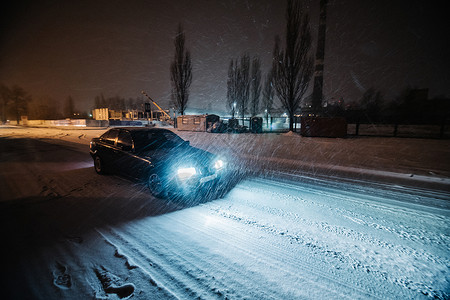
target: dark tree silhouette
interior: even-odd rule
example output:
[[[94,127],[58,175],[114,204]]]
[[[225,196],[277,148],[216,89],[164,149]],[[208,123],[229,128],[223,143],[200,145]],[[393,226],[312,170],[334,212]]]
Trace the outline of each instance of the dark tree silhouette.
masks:
[[[189,98],[189,88],[191,84],[192,80],[192,69],[190,52],[185,49],[185,35],[182,27],[179,23],[177,34],[174,41],[175,49],[174,61],[172,63],[170,69],[171,73],[172,91],[172,98],[174,102],[175,107],[181,115],[185,115],[184,114]]]
[[[74,108],[74,101],[72,97],[70,96],[67,97],[66,102],[64,108],[64,114],[66,118],[73,118],[74,116],[75,111]]]
[[[237,69],[237,76],[236,81],[237,83],[238,101],[237,105],[242,119],[242,125],[244,125],[245,115],[247,113],[248,109],[249,96],[250,96],[249,92],[250,88],[250,58],[248,54],[244,54],[241,58],[239,67]]]
[[[266,120],[266,124],[270,124],[269,123],[268,117],[272,110],[274,94],[275,94],[273,83],[273,72],[271,69],[266,76],[262,93],[262,101],[263,107],[265,114]]]
[[[231,61],[229,67],[229,71],[227,85],[227,97],[228,105],[232,112],[232,116],[236,113],[235,109],[238,111],[242,119],[242,125],[244,125],[244,121],[245,115],[248,110],[248,106],[250,95],[250,58],[248,54],[243,55],[240,59],[241,60]]]
[[[236,113],[237,99],[237,89],[236,74],[237,76],[236,67],[237,67],[234,61],[235,60],[231,60],[229,66],[228,72],[227,87],[227,108],[229,109],[230,113],[232,116],[232,118],[234,118]]]
[[[280,48],[280,41],[279,37],[275,37],[275,44],[273,58],[274,86],[282,105],[289,115],[289,129],[293,132],[294,115],[299,108],[302,99],[308,87],[312,75],[313,67],[313,60],[310,51],[312,41],[308,14],[303,12],[299,1],[288,0],[286,11],[286,42],[284,50]]]
[[[251,112],[251,116],[256,116],[259,112],[259,106],[261,90],[261,64],[259,58],[255,57],[252,62],[251,77],[250,90]]]
[[[381,92],[374,89],[374,88],[370,88],[365,91],[361,98],[360,103],[361,108],[364,112],[369,122],[376,122],[380,121],[383,104],[384,100]]]
[[[14,112],[16,116],[17,123],[19,124],[22,115],[27,113],[27,105],[31,100],[31,96],[22,88],[16,85],[15,85],[11,88],[10,93],[10,102],[12,107],[11,107]]]
[[[64,117],[59,110],[58,101],[48,96],[41,96],[38,98],[34,98],[30,104],[29,108],[29,114],[28,114],[31,119],[48,120],[52,119],[56,119]]]
[[[2,113],[1,114],[1,118],[2,123],[6,123],[7,119],[6,114],[7,107],[10,101],[11,97],[11,90],[6,86],[2,84],[1,86],[0,84],[0,96]]]

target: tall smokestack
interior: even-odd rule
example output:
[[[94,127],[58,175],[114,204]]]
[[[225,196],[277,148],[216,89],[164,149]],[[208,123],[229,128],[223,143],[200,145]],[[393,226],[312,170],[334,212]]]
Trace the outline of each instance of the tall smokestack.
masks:
[[[314,77],[314,82],[312,100],[312,112],[317,115],[321,113],[323,96],[323,81],[324,61],[325,47],[326,25],[326,10],[327,0],[320,0],[320,15],[318,33],[318,42],[316,52],[315,66]]]

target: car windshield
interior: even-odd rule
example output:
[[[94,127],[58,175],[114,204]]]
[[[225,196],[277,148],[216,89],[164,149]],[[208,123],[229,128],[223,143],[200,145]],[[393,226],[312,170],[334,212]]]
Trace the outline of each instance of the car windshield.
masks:
[[[133,133],[133,137],[135,144],[135,149],[139,151],[146,150],[153,150],[161,148],[174,148],[183,144],[184,140],[177,135],[169,131],[138,131]]]

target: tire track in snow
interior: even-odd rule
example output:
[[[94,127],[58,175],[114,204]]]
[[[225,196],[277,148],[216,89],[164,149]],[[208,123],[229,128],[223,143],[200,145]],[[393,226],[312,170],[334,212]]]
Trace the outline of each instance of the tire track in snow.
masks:
[[[221,252],[222,255],[212,259],[205,260],[202,255],[198,255],[195,247],[187,255],[183,250],[176,255],[182,255],[186,258],[190,258],[187,262],[193,266],[202,265],[204,270],[227,270],[223,273],[233,274],[233,277],[224,277],[221,283],[226,290],[230,286],[237,290],[242,291],[246,290],[250,295],[251,299],[264,299],[269,298],[273,299],[280,298],[292,298],[291,294],[284,295],[279,289],[271,286],[271,282],[266,279],[261,278],[260,274],[253,270],[243,268],[240,263],[233,262],[228,258],[223,256],[223,252]],[[195,213],[195,220],[190,214],[189,222],[183,221],[170,215],[172,224],[180,223],[180,227],[186,228],[196,236],[201,236],[201,240],[206,239],[216,244],[220,243],[228,248],[232,248],[230,252],[234,252],[233,257],[238,252],[245,255],[255,261],[264,261],[261,258],[242,247],[230,242],[234,242],[237,238],[232,238],[226,239],[220,238],[224,232],[215,230],[212,227],[205,231],[192,226],[192,223],[197,224],[204,219],[204,215]],[[256,285],[252,283],[248,282],[248,278],[255,278],[259,278]],[[219,260],[225,258],[232,263],[219,262]],[[261,289],[261,285],[264,286],[264,293],[255,293]],[[182,249],[183,245],[179,244],[173,249]],[[240,240],[238,245],[245,245],[245,241]],[[276,269],[278,267],[272,264],[272,267]],[[250,289],[254,292],[248,292]]]
[[[171,289],[165,286],[161,281],[156,278],[158,276],[149,271],[148,266],[153,267],[154,262],[144,256],[134,256],[129,254],[128,251],[138,253],[141,251],[139,249],[135,248],[133,243],[129,243],[129,240],[126,240],[115,234],[112,228],[107,233],[105,229],[96,229],[97,232],[102,236],[105,241],[116,249],[116,253],[120,253],[121,257],[126,259],[126,265],[130,269],[128,266],[134,266],[131,268],[137,267],[139,271],[143,273],[143,276],[147,277],[148,280],[152,285],[157,287],[161,290],[165,291],[168,298],[172,298],[177,299],[177,298]]]
[[[376,203],[378,197],[372,196],[371,200],[358,201],[349,191],[341,197],[328,192],[296,188],[300,192],[314,194],[312,198],[273,193],[274,197],[280,201],[272,206],[264,201],[258,201],[257,196],[268,197],[267,180],[251,180],[239,185],[223,200],[215,201],[161,216],[127,224],[120,228],[110,228],[102,232],[105,238],[131,261],[145,271],[151,281],[170,292],[173,297],[186,298],[197,297],[201,298],[244,297],[250,294],[252,298],[274,298],[299,296],[308,297],[303,289],[292,284],[285,290],[276,287],[284,280],[308,286],[311,291],[319,291],[333,298],[384,298],[394,295],[406,298],[416,297],[422,293],[438,297],[443,294],[407,276],[398,276],[385,271],[383,266],[359,260],[360,255],[371,258],[374,244],[388,252],[394,250],[407,258],[417,256],[423,260],[428,253],[412,252],[404,253],[406,248],[387,247],[384,239],[376,239],[368,229],[394,234],[388,230],[396,224],[388,225],[387,220],[400,216],[401,222],[418,215],[416,210],[403,207],[396,210],[392,203]],[[353,248],[347,253],[328,245],[325,233],[336,239],[348,238],[352,241],[359,241],[363,247],[356,256]],[[340,223],[345,219],[344,226],[337,226],[327,222],[322,222],[313,215],[303,218],[299,212],[306,206],[336,217]],[[310,235],[306,228],[303,235],[289,227],[280,226],[280,219],[297,226],[314,229]],[[216,249],[212,252],[203,248],[214,243],[232,253],[227,255],[224,250]],[[257,267],[258,262],[265,265],[276,278],[264,277],[268,274]],[[219,223],[209,227],[204,224],[209,216]],[[425,222],[434,218],[430,212],[421,217]],[[365,229],[361,232],[352,226],[360,226]],[[371,217],[370,211],[383,216]],[[313,231],[323,234],[314,237]],[[289,189],[290,185],[284,185],[282,189]],[[248,194],[253,194],[255,198],[247,198]],[[242,260],[233,261],[233,256]],[[390,263],[381,259],[379,263]],[[279,182],[271,182],[275,187]],[[380,228],[371,228],[380,224]],[[339,202],[341,206],[333,206]],[[269,222],[261,222],[267,218]],[[330,204],[327,199],[333,199]]]
[[[111,228],[106,232],[101,233],[114,245],[121,248],[121,252],[127,257],[132,259],[139,268],[143,269],[154,285],[167,290],[174,297],[184,299],[190,299],[194,298],[205,299],[219,299],[223,297],[227,288],[213,288],[202,285],[202,281],[204,281],[206,272],[199,272],[201,276],[193,277],[194,270],[185,268],[187,265],[191,267],[196,265],[189,264],[185,258],[190,253],[177,253],[172,250],[179,246],[175,241],[169,244],[163,242],[167,237],[161,236],[157,239],[153,236],[144,235],[141,231],[139,236],[133,236],[134,230],[129,230],[119,231],[116,229]],[[210,280],[215,281],[214,276],[210,276]],[[196,263],[200,262],[197,258]],[[143,229],[140,226],[138,230]],[[144,240],[152,242],[143,242]]]
[[[248,200],[236,199],[233,203],[247,206],[259,211],[280,217],[290,219],[291,221],[300,222],[304,225],[314,228],[323,232],[327,232],[351,238],[353,240],[363,242],[386,249],[395,251],[402,254],[407,253],[413,256],[421,256],[430,262],[435,262],[440,260],[440,258],[426,253],[419,253],[414,248],[401,246],[375,238],[371,232],[363,233],[357,231],[353,229],[342,226],[334,226],[326,222],[309,221],[300,217],[297,213],[280,208],[266,205],[260,203],[252,202]],[[450,240],[448,236],[442,235],[437,236],[427,232],[423,232],[426,228],[417,231],[414,227],[400,225],[400,229],[397,229],[392,226],[387,226],[374,222],[368,222],[363,220],[368,219],[375,219],[369,215],[360,214],[361,209],[350,210],[330,205],[319,205],[324,209],[328,210],[335,215],[338,211],[341,216],[361,225],[390,233],[395,234],[397,238],[401,238],[406,241],[417,242],[424,244],[446,245],[450,244]],[[308,201],[303,198],[299,198],[290,195],[286,195],[289,201],[307,203]],[[255,188],[248,188],[247,190],[253,194],[258,193],[267,195],[267,191]],[[397,213],[396,218],[381,218],[381,220],[386,221],[390,219],[395,219],[398,227],[399,219]],[[428,219],[423,222],[429,226],[430,223]],[[310,204],[316,205],[317,202],[310,201]],[[339,200],[346,200],[337,198],[335,195],[333,197]],[[380,218],[374,220],[380,222]],[[418,222],[418,218],[415,218],[416,222]],[[279,195],[280,198],[285,196]]]
[[[315,286],[322,294],[327,291],[336,298],[353,298],[352,291],[359,291],[358,295],[369,295],[373,298],[381,298],[361,288],[355,287],[353,282],[349,283],[342,280],[337,279],[338,276],[332,276],[328,273],[322,271],[330,266],[319,268],[315,267],[316,260],[310,258],[310,252],[302,253],[297,252],[293,253],[285,247],[281,247],[280,244],[261,245],[260,240],[255,241],[252,235],[243,236],[242,231],[233,233],[226,230],[222,230],[210,228],[208,232],[200,230],[196,227],[192,227],[191,222],[182,222],[181,225],[197,232],[203,236],[206,234],[212,239],[218,240],[224,244],[231,246],[234,250],[239,252],[255,261],[261,261],[275,269],[280,273],[285,273],[283,277],[290,277],[293,282],[300,281],[307,282],[308,287]],[[195,220],[188,221],[200,221],[205,216],[199,213],[199,217]],[[232,224],[226,227],[233,227],[238,224]],[[178,219],[171,222],[180,222]],[[303,272],[299,273],[299,267]],[[277,280],[280,280],[280,276],[277,276]],[[222,238],[227,235],[229,238]],[[300,275],[307,274],[307,277]],[[342,291],[344,286],[346,291]],[[285,243],[290,244],[289,240]],[[301,255],[302,259],[297,258]],[[327,282],[323,283],[324,278]],[[278,294],[275,298],[279,297],[279,291]],[[225,217],[223,221],[227,222]],[[292,278],[298,278],[293,281]],[[208,210],[204,213],[208,214]],[[232,246],[229,242],[233,242]],[[247,250],[254,249],[254,251]]]
[[[444,233],[449,224],[445,218],[434,215],[429,213],[419,212],[410,209],[406,210],[397,210],[390,205],[384,206],[379,204],[375,206],[365,203],[363,199],[359,198],[360,203],[358,207],[352,207],[352,210],[334,205],[325,205],[312,201],[311,204],[318,205],[336,215],[336,212],[354,222],[365,226],[395,234],[399,238],[409,241],[442,245],[448,245],[450,242],[450,236],[444,234],[436,235],[429,229],[431,224],[440,228]],[[344,196],[337,196],[331,193],[326,193],[326,197],[335,199],[341,203],[349,202],[355,202],[355,197],[351,198]],[[289,195],[285,195],[291,198],[306,203],[304,199]],[[415,219],[414,226],[407,226],[411,219]],[[261,193],[262,189],[249,189],[249,191]],[[315,194],[324,194],[321,192],[308,190],[308,192]],[[281,211],[284,217],[292,212]],[[258,208],[263,207],[258,203],[252,206]],[[422,225],[419,229],[415,229],[418,227],[418,221]],[[443,210],[439,209],[443,214],[447,213]],[[374,214],[373,208],[378,209]],[[296,190],[300,187],[293,186]],[[373,222],[365,221],[366,220],[373,220]],[[383,200],[379,196],[378,200]],[[396,230],[395,226],[400,227]],[[380,224],[385,222],[386,225]],[[362,213],[367,210],[367,213]]]
[[[269,289],[271,294],[262,296],[259,291],[261,280],[251,290],[247,286],[243,286],[241,282],[247,282],[248,277],[254,278],[255,274],[250,274],[242,269],[233,265],[222,262],[223,257],[215,256],[206,260],[202,255],[198,254],[198,250],[196,247],[190,248],[191,244],[185,244],[182,242],[175,240],[166,243],[167,236],[160,234],[156,231],[151,231],[151,233],[140,232],[139,237],[133,237],[133,232],[142,229],[133,227],[123,231],[119,231],[113,229],[108,233],[113,234],[119,244],[139,245],[136,251],[130,251],[131,255],[138,253],[148,258],[151,256],[152,265],[156,267],[161,271],[172,281],[176,279],[180,286],[176,287],[179,293],[174,293],[179,296],[186,292],[186,288],[191,292],[189,298],[193,297],[193,292],[201,295],[200,298],[208,298],[219,298],[228,297],[235,298],[235,290],[241,291],[245,291],[251,299],[276,299],[280,297],[280,291],[277,289]],[[208,239],[215,240],[216,236],[209,236]],[[151,249],[151,252],[139,250],[140,249]],[[193,285],[197,287],[197,290],[192,290]],[[267,292],[269,283],[265,283]],[[158,247],[151,246],[158,243]],[[143,240],[152,242],[143,243]],[[214,270],[212,275],[210,270]],[[176,220],[170,220],[176,222]]]
[[[442,268],[449,265],[448,261],[445,257],[433,255],[423,250],[417,250],[404,245],[390,244],[378,239],[371,235],[361,234],[353,230],[344,230],[342,233],[339,227],[327,225],[322,227],[320,223],[314,222],[320,225],[318,228],[320,232],[327,231],[336,235],[347,236],[349,232],[355,237],[363,242],[362,247],[364,247],[366,243],[381,247],[380,250],[384,251],[386,256],[374,265],[368,261],[365,266],[356,260],[354,265],[372,273],[378,273],[381,279],[388,279],[392,282],[399,285],[426,295],[442,296],[443,291],[435,290],[424,281],[417,281],[417,275],[422,272],[429,273],[429,272],[437,274],[441,270],[445,272]],[[247,197],[240,193],[238,194],[244,199],[233,199],[233,204],[250,205],[259,212],[254,214],[258,216],[258,220],[265,219],[261,213],[271,214],[275,212],[280,216],[280,211],[270,207],[266,207],[260,203],[252,203],[251,197]],[[412,271],[409,266],[409,275],[404,275],[401,270],[395,271],[396,275],[383,271],[383,267],[381,263],[385,264],[395,256],[398,256],[393,263],[403,260],[405,263],[413,259],[414,265]],[[273,226],[269,228],[257,221],[240,216],[234,215],[231,213],[230,217],[237,220],[242,219],[247,223],[260,227],[278,234],[298,238],[287,232],[279,229]],[[266,186],[259,189],[253,187],[249,187],[253,182],[247,184],[243,189],[253,193],[257,192],[262,193],[261,191],[267,193]],[[373,255],[381,255],[376,252],[371,252],[373,247],[369,246],[367,250],[371,251],[363,254],[369,258]],[[292,216],[291,212],[285,212],[281,210],[281,216],[284,218]],[[325,241],[321,248],[327,249],[326,239],[320,237],[318,241]],[[354,260],[354,253],[350,252],[349,255],[343,256],[347,259]],[[427,213],[425,219],[429,220],[433,220],[432,216]],[[388,204],[389,211],[394,211],[394,207]],[[238,212],[246,208],[241,209],[237,207],[234,212]],[[400,209],[400,217],[405,211],[404,209]],[[324,254],[331,253],[336,253],[333,251],[325,251]],[[306,220],[296,218],[295,222]],[[395,250],[396,255],[391,254],[391,250]],[[265,183],[267,187],[266,181],[260,180],[259,183]],[[300,202],[305,202],[304,199],[299,199]],[[422,245],[427,246],[426,240]],[[411,210],[405,210],[407,214]],[[382,207],[382,205],[378,205],[377,208]],[[272,182],[269,184],[277,184]],[[409,218],[408,214],[405,218]],[[355,209],[359,212],[361,210]],[[300,236],[300,239],[304,236]],[[367,249],[363,248],[361,250]]]
[[[234,246],[237,250],[258,261],[263,261],[279,272],[286,273],[285,277],[297,277],[297,281],[307,281],[309,286],[315,286],[316,290],[320,290],[323,296],[325,291],[329,291],[327,297],[342,299],[346,298],[353,299],[362,295],[368,296],[375,299],[383,299],[383,295],[378,295],[376,291],[369,291],[355,279],[343,278],[339,278],[339,273],[332,270],[335,265],[326,265],[327,262],[320,261],[321,257],[325,254],[331,255],[332,258],[339,258],[339,253],[331,251],[321,251],[320,255],[317,255],[319,248],[315,242],[303,236],[295,236],[285,233],[280,233],[276,228],[269,228],[264,225],[260,226],[257,221],[238,217],[234,218],[226,215],[216,213],[218,216],[249,226],[256,228],[260,231],[258,234],[264,232],[278,237],[282,240],[274,243],[272,239],[270,245],[261,246],[259,242],[249,238],[235,238],[238,245],[245,245],[245,248]],[[292,245],[294,241],[297,246],[301,246],[305,249],[300,249]],[[258,251],[253,253],[246,248],[257,249]],[[218,237],[223,232],[217,232]],[[308,278],[300,275],[307,274]],[[295,248],[295,253],[290,252]],[[337,271],[342,267],[336,267]],[[309,240],[304,242],[303,238]],[[224,238],[222,241],[227,242]]]

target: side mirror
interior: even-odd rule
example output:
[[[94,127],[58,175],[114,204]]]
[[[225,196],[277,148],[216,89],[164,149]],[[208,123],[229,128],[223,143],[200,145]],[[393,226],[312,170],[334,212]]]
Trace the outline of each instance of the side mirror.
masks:
[[[186,146],[190,146],[190,141],[184,141],[184,145]]]

